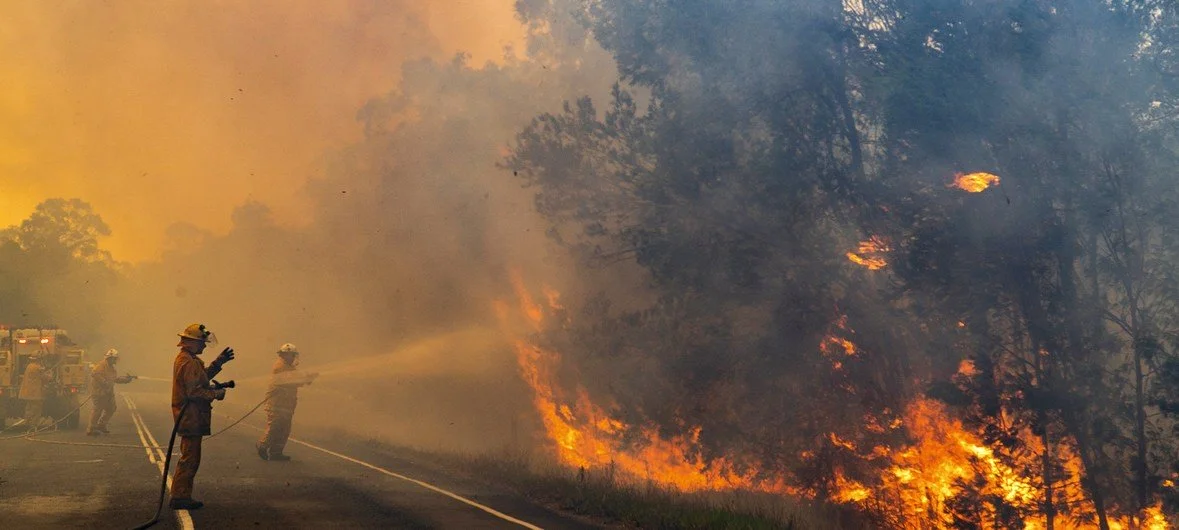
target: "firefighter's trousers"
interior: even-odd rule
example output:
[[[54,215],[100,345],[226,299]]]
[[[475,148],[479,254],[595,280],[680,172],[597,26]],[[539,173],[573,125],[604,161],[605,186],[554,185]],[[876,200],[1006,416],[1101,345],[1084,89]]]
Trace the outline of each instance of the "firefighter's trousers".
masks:
[[[281,409],[267,410],[267,426],[265,432],[259,441],[259,445],[264,448],[272,455],[282,455],[291,432],[294,410]]]
[[[43,399],[32,399],[28,400],[25,400],[25,417],[27,425],[31,428],[36,428],[38,425],[43,415],[44,401]]]
[[[171,494],[171,499],[192,499],[193,483],[200,465],[202,436],[181,436],[180,451],[180,456],[173,479]]]
[[[92,432],[104,429],[116,410],[116,403],[114,394],[108,394],[104,395],[94,395],[92,399],[93,407],[87,431]]]

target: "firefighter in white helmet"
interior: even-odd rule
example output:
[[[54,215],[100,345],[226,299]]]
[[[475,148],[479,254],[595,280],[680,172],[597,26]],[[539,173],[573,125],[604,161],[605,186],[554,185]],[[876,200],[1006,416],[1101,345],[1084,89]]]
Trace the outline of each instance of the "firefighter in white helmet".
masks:
[[[267,394],[266,408],[267,416],[267,427],[262,437],[256,445],[258,456],[264,460],[279,461],[289,461],[290,457],[282,453],[290,435],[293,416],[297,403],[297,389],[301,386],[309,385],[319,374],[297,371],[299,352],[293,344],[287,343],[281,346],[277,353],[278,357],[273,367],[271,381]]]
[[[91,385],[90,389],[92,404],[92,411],[86,434],[90,436],[95,436],[101,433],[109,433],[106,426],[116,410],[116,404],[114,390],[114,384],[126,384],[137,378],[133,375],[119,376],[115,367],[119,359],[119,352],[112,348],[107,351],[103,359],[94,365],[91,372]]]

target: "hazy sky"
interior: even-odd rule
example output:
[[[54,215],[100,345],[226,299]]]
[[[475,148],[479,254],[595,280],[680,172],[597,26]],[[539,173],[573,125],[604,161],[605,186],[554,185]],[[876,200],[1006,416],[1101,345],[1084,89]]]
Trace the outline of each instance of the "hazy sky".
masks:
[[[166,226],[181,220],[218,231],[228,228],[230,210],[249,197],[271,205],[282,222],[297,223],[307,215],[301,188],[325,154],[360,137],[355,111],[368,99],[394,88],[403,60],[426,56],[443,59],[465,50],[475,64],[502,58],[504,46],[522,41],[524,28],[515,20],[511,0],[227,0],[175,1],[19,0],[0,4],[0,227],[24,219],[38,202],[50,197],[77,197],[91,201],[115,232],[106,243],[120,260],[141,260],[158,254]]]

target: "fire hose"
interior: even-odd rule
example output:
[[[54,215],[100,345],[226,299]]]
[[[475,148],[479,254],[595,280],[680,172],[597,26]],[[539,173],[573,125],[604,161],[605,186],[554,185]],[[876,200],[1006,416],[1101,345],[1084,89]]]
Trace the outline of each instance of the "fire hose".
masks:
[[[21,434],[4,437],[0,437],[0,441],[19,438],[26,438],[36,433],[53,428],[65,421],[71,416],[79,411],[87,403],[91,401],[92,397],[88,397],[74,409],[64,415],[53,423],[43,428],[38,427],[31,433],[27,432]]]
[[[150,446],[139,444],[125,444],[90,442],[72,442],[56,440],[49,440],[41,438],[34,438],[26,434],[23,434],[12,438],[23,438],[28,441],[47,444],[94,447],[141,449],[149,448],[152,449],[162,449],[157,446]],[[249,417],[270,400],[270,398],[266,397],[252,408],[244,415],[239,418],[229,425],[216,432],[203,438],[209,439],[220,435],[228,431]],[[1,441],[6,438],[0,438]]]
[[[176,418],[172,430],[164,464],[157,507],[155,514],[152,519],[133,528],[133,530],[144,530],[153,526],[159,522],[166,494],[168,474],[172,458],[172,454],[179,428],[180,423],[192,401],[186,401]],[[211,381],[211,388],[215,390],[230,388],[235,388],[235,382],[231,380],[224,383],[220,383],[215,380]]]

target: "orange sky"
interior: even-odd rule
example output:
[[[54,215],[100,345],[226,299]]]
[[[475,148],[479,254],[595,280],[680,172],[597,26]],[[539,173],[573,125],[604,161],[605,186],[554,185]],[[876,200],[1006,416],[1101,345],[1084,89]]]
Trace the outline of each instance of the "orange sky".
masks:
[[[105,244],[121,260],[142,260],[158,254],[166,226],[182,220],[218,231],[228,228],[230,210],[249,197],[271,205],[283,221],[295,224],[306,217],[301,188],[326,153],[360,137],[355,111],[368,99],[394,88],[402,60],[426,56],[443,59],[465,50],[476,64],[501,58],[504,45],[520,42],[524,30],[514,18],[511,0],[143,0],[38,0],[0,4],[0,227],[21,221],[39,201],[52,197],[78,197],[93,203],[115,232]]]

